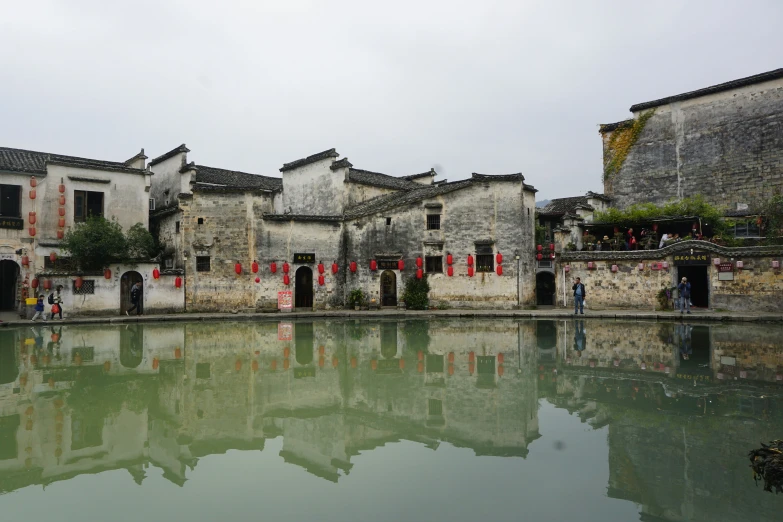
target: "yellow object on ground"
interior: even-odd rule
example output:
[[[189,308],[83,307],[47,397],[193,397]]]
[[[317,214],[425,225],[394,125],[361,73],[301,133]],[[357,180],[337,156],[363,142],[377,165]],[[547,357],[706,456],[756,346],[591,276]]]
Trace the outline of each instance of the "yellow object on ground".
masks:
[[[26,304],[29,305],[35,305],[37,302],[37,298],[33,297],[34,298],[27,298],[26,300]]]

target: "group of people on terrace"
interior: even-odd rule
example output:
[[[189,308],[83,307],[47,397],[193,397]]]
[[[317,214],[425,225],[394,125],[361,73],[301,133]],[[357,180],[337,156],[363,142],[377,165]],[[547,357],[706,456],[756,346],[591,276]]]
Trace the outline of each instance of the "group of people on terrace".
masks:
[[[604,251],[617,251],[650,250],[657,248],[663,248],[677,242],[685,240],[704,240],[705,238],[702,232],[699,228],[694,227],[689,235],[680,236],[679,232],[665,232],[658,238],[657,226],[652,229],[643,228],[637,233],[630,227],[626,232],[622,232],[616,226],[613,238],[606,235],[599,241],[589,231],[585,231],[583,242],[585,250]]]

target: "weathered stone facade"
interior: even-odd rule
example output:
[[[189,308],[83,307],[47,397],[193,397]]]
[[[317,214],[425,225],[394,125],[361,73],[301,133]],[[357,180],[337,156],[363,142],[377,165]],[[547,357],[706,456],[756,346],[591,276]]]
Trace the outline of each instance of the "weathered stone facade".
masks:
[[[612,139],[615,134],[630,131],[632,123],[650,111],[655,112],[646,122],[635,144],[630,149],[619,171],[609,173],[604,180],[604,193],[613,199],[613,206],[624,208],[632,204],[652,202],[658,204],[699,194],[714,205],[732,210],[754,205],[783,186],[783,68],[773,71],[676,96],[632,106],[634,120],[601,126],[606,167],[618,150],[612,145],[625,140]]]

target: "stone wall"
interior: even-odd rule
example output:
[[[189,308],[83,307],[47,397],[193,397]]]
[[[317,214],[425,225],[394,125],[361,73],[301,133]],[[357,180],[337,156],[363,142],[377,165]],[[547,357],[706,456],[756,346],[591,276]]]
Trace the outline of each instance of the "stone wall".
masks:
[[[347,167],[331,171],[332,157],[328,157],[292,170],[284,171],[282,177],[283,183],[282,204],[284,213],[314,215],[341,215],[345,206],[345,178],[347,174]]]
[[[701,194],[713,205],[735,209],[738,203],[752,205],[783,186],[783,90],[783,78],[655,107],[655,113],[647,122],[638,140],[629,153],[620,171],[604,181],[604,193],[613,198],[612,205],[621,208],[637,203],[664,203],[672,199]],[[605,156],[613,133],[621,129],[602,133]],[[638,111],[633,116],[638,119],[643,111]]]

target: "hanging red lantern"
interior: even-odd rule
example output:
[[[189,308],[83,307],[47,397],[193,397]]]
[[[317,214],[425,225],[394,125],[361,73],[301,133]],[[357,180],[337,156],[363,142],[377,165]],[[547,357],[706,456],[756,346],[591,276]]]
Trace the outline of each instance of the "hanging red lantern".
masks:
[[[39,280],[36,278],[31,281],[31,286],[33,289],[37,289],[39,285]]]
[[[254,260],[251,266],[251,269],[253,273],[257,273],[259,269],[259,267],[258,263]]]
[[[350,362],[351,368],[355,369],[357,366],[358,362],[356,357],[351,357]]]
[[[450,277],[452,277],[454,272],[454,270],[453,266],[448,266],[447,269],[447,275]]]
[[[56,252],[52,251],[49,255],[49,258],[51,262],[55,262],[57,258],[57,256]]]
[[[27,255],[23,255],[21,258],[21,262],[22,266],[27,267],[29,264],[29,258]]]
[[[400,357],[398,364],[400,370],[404,370],[405,368],[405,360],[401,358]]]
[[[453,364],[455,359],[455,355],[453,352],[449,352],[447,357],[448,361],[448,362]]]
[[[283,278],[283,282],[286,286],[290,285],[290,278],[288,274],[285,274]]]
[[[159,279],[160,275],[160,272],[158,268],[157,267],[153,269],[152,273],[153,277],[155,280]]]
[[[235,273],[238,275],[242,273],[242,267],[241,263],[237,262],[235,265]]]
[[[357,270],[357,263],[353,261],[351,261],[349,266],[352,273],[355,273]]]
[[[543,250],[543,246],[539,244],[539,245],[536,246],[536,250],[540,252],[541,251]]]
[[[331,266],[331,270],[333,275],[338,273],[338,266],[336,262],[332,262],[334,263]]]
[[[258,361],[254,360],[253,360],[251,364],[251,368],[253,372],[257,372],[259,368],[259,365]]]
[[[182,278],[180,277],[176,277],[175,280],[175,286],[176,288],[180,288],[182,285]]]
[[[30,180],[30,185],[33,189],[34,188],[37,186],[37,179],[34,177],[36,176],[32,176]]]
[[[419,255],[416,260],[416,264],[417,268],[422,268],[423,264],[423,261],[421,257]]]
[[[655,222],[652,226],[653,231],[657,231],[658,229],[658,224],[656,223]]]
[[[453,376],[455,370],[453,364],[449,364],[447,369],[448,373],[449,376]]]
[[[32,226],[33,225],[36,223],[36,212],[32,211],[33,212],[29,212],[28,216],[29,222]]]
[[[260,281],[261,281],[259,277],[256,277],[255,280],[256,283],[260,283]]]
[[[452,254],[448,253],[446,257],[447,265],[452,265],[453,263],[453,258]]]
[[[333,356],[332,363],[333,368],[337,368],[339,364],[339,360],[337,356]]]
[[[277,265],[274,261],[270,263],[270,272],[274,274],[275,273],[277,272]]]
[[[182,351],[180,347],[176,347],[178,348],[175,348],[174,353],[175,359],[181,359],[182,355]]]
[[[498,376],[502,377],[504,374],[504,368],[501,364],[497,369]]]
[[[371,368],[373,371],[377,370],[377,360],[373,359],[371,361]]]
[[[242,361],[239,359],[238,358],[235,362],[235,371],[239,372],[240,370],[241,372],[242,365]]]
[[[497,360],[500,365],[504,364],[504,355],[503,353],[499,353],[497,356]]]
[[[539,254],[536,254],[536,258],[539,262],[540,261],[543,259],[543,255],[541,253],[537,253]]]
[[[66,202],[66,199],[64,195],[60,195],[62,196],[59,196],[59,205],[64,206]]]
[[[286,262],[284,262],[282,267],[283,269],[284,274],[288,274],[290,270],[290,267],[288,263]]]
[[[497,265],[496,270],[496,272],[498,276],[502,276],[503,274],[503,266],[501,265]]]
[[[318,364],[319,368],[323,368],[325,364],[325,359],[322,355],[319,359]]]
[[[323,275],[319,275],[318,278],[318,282],[319,286],[324,286],[325,282],[325,278]]]
[[[64,238],[64,231],[62,230],[58,230],[57,233],[57,239],[61,239],[60,240]]]
[[[417,371],[418,373],[422,373],[424,370],[424,366],[423,362],[418,362],[417,365]]]
[[[58,209],[58,212],[60,217],[64,217],[65,215],[65,208],[62,208],[62,207]]]
[[[36,228],[34,227],[30,227],[28,231],[30,236],[33,237],[36,235]]]
[[[404,271],[405,264],[403,259],[399,259],[397,264],[399,272],[400,271]]]
[[[423,277],[423,270],[419,268],[416,272],[416,278],[418,279],[422,279]]]
[[[469,372],[470,375],[472,376],[475,370],[475,363],[471,362],[470,362],[468,366]]]
[[[318,266],[317,264],[318,273],[320,274],[324,274],[325,272],[325,267],[323,263],[321,262],[319,262]]]
[[[65,218],[61,217],[58,220],[58,226],[61,228],[65,227]]]
[[[549,246],[550,251],[554,251],[555,249],[555,245],[554,243],[550,243]]]
[[[474,262],[474,259],[472,255],[470,253],[467,258],[467,263],[468,267],[472,267]]]
[[[377,269],[377,263],[375,259],[371,259],[373,260],[370,260],[370,270],[372,271],[376,271]]]
[[[43,286],[45,290],[50,290],[52,286],[52,281],[48,279],[45,279],[43,283]]]
[[[104,278],[107,279],[111,279],[112,274],[111,269],[107,268],[104,271]]]
[[[159,359],[157,358],[153,358],[152,365],[153,370],[157,370],[159,366]]]
[[[284,358],[286,358],[286,359],[290,357],[290,347],[284,347],[283,354]]]
[[[36,191],[37,190],[33,189],[29,191],[29,197],[31,200],[35,200],[36,198]]]
[[[290,366],[290,361],[289,359],[285,359],[283,362],[283,368],[284,370],[288,370]]]
[[[61,194],[64,193],[65,193],[65,186],[64,184],[60,184],[58,188],[58,189]]]
[[[419,350],[417,353],[417,357],[418,361],[423,361],[424,357],[424,355],[423,351]]]
[[[503,257],[501,253],[499,251],[496,255],[496,262],[498,265],[502,264],[503,260]]]
[[[75,277],[74,286],[77,290],[81,288],[83,284],[83,278],[80,276]]]
[[[469,266],[467,272],[468,273],[468,277],[473,277],[474,275],[474,268],[473,266]]]
[[[474,362],[475,360],[475,352],[471,351],[470,353],[469,351],[468,358],[469,362]]]

